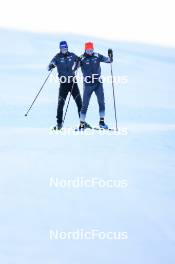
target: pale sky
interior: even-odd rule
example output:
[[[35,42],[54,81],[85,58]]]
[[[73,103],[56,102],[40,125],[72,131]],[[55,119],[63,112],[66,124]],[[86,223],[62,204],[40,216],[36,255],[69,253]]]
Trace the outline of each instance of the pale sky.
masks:
[[[96,0],[66,0],[68,1],[59,0],[0,0],[0,27],[7,28],[11,28],[30,31],[49,32],[58,32],[73,33],[93,36],[106,39],[143,42],[171,46],[175,47],[175,0],[115,0],[108,0],[104,1]]]

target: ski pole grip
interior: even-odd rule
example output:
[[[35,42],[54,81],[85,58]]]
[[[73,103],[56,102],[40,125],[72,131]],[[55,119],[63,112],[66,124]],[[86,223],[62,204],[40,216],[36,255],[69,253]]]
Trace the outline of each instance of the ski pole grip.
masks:
[[[108,55],[111,60],[112,63],[113,60],[113,53],[112,49],[108,49]]]

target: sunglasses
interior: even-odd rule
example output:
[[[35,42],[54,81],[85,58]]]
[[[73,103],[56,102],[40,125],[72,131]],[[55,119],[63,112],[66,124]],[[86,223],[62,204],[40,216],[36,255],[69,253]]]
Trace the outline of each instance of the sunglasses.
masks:
[[[87,55],[88,54],[93,54],[94,50],[92,48],[91,50],[87,50],[85,51]]]
[[[68,48],[60,48],[60,50],[62,53],[66,53],[68,50]]]

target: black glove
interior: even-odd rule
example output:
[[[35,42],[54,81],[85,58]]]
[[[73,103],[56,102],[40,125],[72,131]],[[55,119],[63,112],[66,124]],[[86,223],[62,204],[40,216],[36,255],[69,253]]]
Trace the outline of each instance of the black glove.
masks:
[[[76,72],[80,65],[80,64],[82,57],[80,56],[79,58],[78,56],[73,67],[73,72]]]
[[[111,61],[112,63],[113,61],[113,53],[112,49],[108,49],[108,55]]]
[[[78,64],[80,61],[81,63],[82,57],[82,56],[79,56],[77,59]]]
[[[48,69],[49,72],[51,70],[56,67],[55,66],[54,64],[49,64]]]

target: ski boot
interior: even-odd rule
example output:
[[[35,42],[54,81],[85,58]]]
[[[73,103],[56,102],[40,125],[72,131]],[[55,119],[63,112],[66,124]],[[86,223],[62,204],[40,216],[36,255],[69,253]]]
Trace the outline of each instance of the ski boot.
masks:
[[[105,124],[104,119],[105,118],[100,118],[99,125],[100,128],[104,129],[108,129],[108,125]]]
[[[86,122],[84,122],[85,128],[85,129],[89,128],[87,129],[92,129],[92,126],[90,125]]]
[[[57,123],[57,125],[52,129],[55,130],[61,130],[63,125],[61,124],[63,123]]]
[[[80,123],[79,130],[82,131],[85,129],[85,122],[81,121]]]

